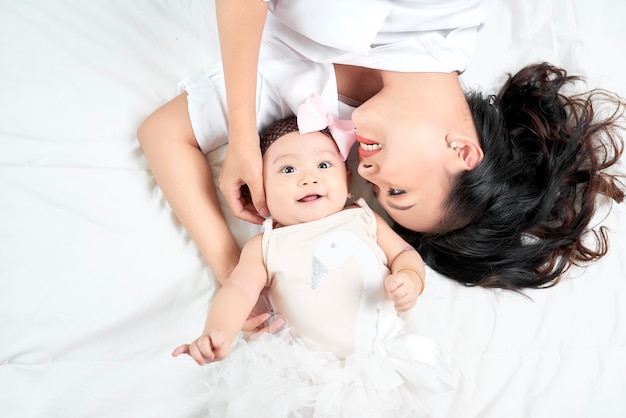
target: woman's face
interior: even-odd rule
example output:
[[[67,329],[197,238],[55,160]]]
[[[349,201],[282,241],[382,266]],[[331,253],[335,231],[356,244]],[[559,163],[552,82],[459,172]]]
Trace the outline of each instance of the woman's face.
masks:
[[[451,187],[451,178],[458,171],[457,154],[447,140],[447,125],[444,118],[432,113],[427,104],[420,103],[414,104],[410,103],[410,98],[403,99],[389,95],[382,91],[353,111],[352,119],[356,127],[358,137],[360,162],[358,171],[361,176],[373,184],[378,200],[391,218],[404,227],[418,232],[432,232],[436,230],[444,214],[444,203]]]

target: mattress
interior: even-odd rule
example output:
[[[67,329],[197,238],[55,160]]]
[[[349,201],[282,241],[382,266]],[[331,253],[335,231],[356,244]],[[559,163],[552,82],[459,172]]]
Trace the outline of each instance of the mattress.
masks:
[[[134,133],[147,114],[176,94],[176,82],[188,75],[203,73],[220,60],[213,3],[195,0],[162,1],[118,0],[83,2],[64,0],[0,0],[0,338],[0,415],[8,417],[201,417],[209,411],[203,379],[204,369],[187,358],[172,358],[172,348],[195,337],[202,326],[217,283],[193,242],[173,214],[153,178]],[[456,390],[427,399],[435,417],[466,418],[625,417],[626,408],[626,204],[598,214],[593,223],[607,225],[611,244],[607,257],[588,267],[573,267],[557,287],[520,293],[465,287],[429,270],[427,288],[409,317],[411,329],[438,342],[450,361]],[[608,0],[583,1],[565,0],[501,0],[481,33],[474,59],[462,77],[464,86],[494,92],[508,74],[531,62],[550,61],[586,78],[585,88],[603,87],[626,96],[626,53],[626,3]],[[240,244],[257,231],[257,227],[227,218]],[[217,174],[224,154],[223,147],[207,156]]]

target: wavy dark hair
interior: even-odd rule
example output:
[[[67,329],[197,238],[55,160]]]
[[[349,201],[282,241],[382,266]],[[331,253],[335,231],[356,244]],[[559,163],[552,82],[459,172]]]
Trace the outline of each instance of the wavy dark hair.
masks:
[[[601,194],[618,203],[624,199],[624,186],[619,176],[609,170],[619,159],[623,149],[623,120],[624,104],[618,96],[603,90],[597,90],[568,96],[562,91],[581,79],[547,63],[529,65],[510,77],[496,96],[487,96],[477,92],[466,93],[485,157],[478,166],[453,178],[451,192],[446,203],[446,215],[438,233],[416,233],[396,224],[396,230],[416,248],[430,267],[442,274],[467,285],[511,289],[550,287],[558,283],[563,274],[572,264],[581,265],[603,257],[609,248],[606,227],[589,228],[589,223],[596,210]]]

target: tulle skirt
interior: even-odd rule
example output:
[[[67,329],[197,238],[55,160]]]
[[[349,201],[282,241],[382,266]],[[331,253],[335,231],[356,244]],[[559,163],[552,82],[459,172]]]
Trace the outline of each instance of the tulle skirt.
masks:
[[[452,387],[447,376],[447,369],[438,349],[431,340],[413,335],[394,337],[375,345],[371,351],[355,353],[342,360],[329,352],[313,350],[295,336],[290,328],[276,334],[264,334],[249,341],[241,339],[234,344],[234,349],[225,360],[207,365],[205,382],[208,388],[209,417],[264,417],[271,418],[304,417],[311,418],[364,417],[373,418],[402,417],[411,418],[428,416],[419,400],[421,393],[449,391]]]

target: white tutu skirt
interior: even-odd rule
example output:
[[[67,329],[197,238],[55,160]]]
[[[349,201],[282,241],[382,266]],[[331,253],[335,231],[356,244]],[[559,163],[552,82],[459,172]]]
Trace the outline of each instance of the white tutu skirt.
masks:
[[[207,365],[205,382],[208,388],[210,417],[260,417],[275,418],[298,417],[326,418],[333,417],[405,417],[409,418],[428,416],[418,398],[425,392],[444,392],[452,388],[448,380],[447,369],[437,346],[432,340],[409,334],[387,338],[376,344],[371,351],[355,353],[342,360],[328,352],[312,350],[301,340],[293,336],[291,328],[276,334],[264,334],[249,341],[239,339],[234,345],[233,351],[225,360]]]

